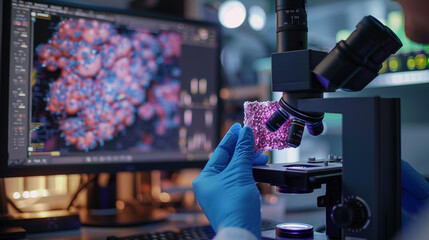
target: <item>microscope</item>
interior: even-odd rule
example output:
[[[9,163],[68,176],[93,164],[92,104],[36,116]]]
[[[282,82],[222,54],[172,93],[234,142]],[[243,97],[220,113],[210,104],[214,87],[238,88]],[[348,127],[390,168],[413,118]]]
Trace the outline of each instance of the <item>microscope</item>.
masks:
[[[323,98],[323,93],[341,89],[345,91],[359,91],[366,87],[378,74],[383,61],[402,47],[402,43],[394,33],[372,16],[366,16],[357,25],[353,33],[345,40],[339,42],[329,53],[307,49],[307,23],[306,0],[276,0],[277,28],[277,53],[272,54],[272,91],[283,92],[278,111],[271,116],[266,125],[270,131],[275,131],[291,118],[287,141],[289,147],[299,147],[305,127],[311,135],[316,136],[323,132],[323,118],[325,112],[342,114],[342,157],[337,158],[333,157],[323,161],[311,159],[304,163],[270,164],[253,168],[255,182],[263,182],[276,186],[279,193],[309,193],[326,183],[326,194],[317,198],[317,206],[326,208],[325,234],[314,233],[312,229],[301,226],[285,227],[278,225],[275,233],[263,233],[263,236],[276,239],[342,239],[347,240],[392,239],[401,227],[400,125],[400,100],[376,97],[354,98]]]

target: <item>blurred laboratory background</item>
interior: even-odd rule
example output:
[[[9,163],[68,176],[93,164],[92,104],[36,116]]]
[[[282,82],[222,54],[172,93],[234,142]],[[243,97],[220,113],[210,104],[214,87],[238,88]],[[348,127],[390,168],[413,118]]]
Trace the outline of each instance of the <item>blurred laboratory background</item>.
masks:
[[[399,52],[384,63],[379,76],[363,91],[355,93],[339,92],[326,94],[326,97],[355,96],[401,97],[402,159],[409,161],[424,177],[429,177],[429,147],[429,112],[427,106],[429,102],[429,45],[415,44],[405,37],[403,23],[403,15],[397,2],[389,0],[307,0],[309,48],[326,51],[331,50],[339,40],[346,39],[355,28],[356,24],[366,15],[373,15],[391,28],[400,38],[404,46]],[[267,101],[278,100],[281,95],[271,91],[270,55],[276,51],[276,20],[274,0],[157,0],[122,0],[118,1],[86,0],[85,2],[126,9],[136,9],[219,23],[222,27],[222,46],[221,54],[222,74],[220,95],[224,109],[222,118],[221,137],[234,122],[243,122],[243,102],[248,101]],[[305,133],[301,146],[297,149],[287,149],[270,153],[273,162],[285,162],[306,161],[308,157],[325,158],[330,154],[341,156],[341,115],[326,114],[324,121],[326,128],[322,136],[315,137]],[[33,196],[46,196],[49,189],[51,198],[58,200],[69,190],[79,185],[79,176],[50,176],[48,177],[33,177],[24,183],[24,178],[12,179],[8,181],[22,181],[21,187],[29,184],[36,185],[31,189],[42,189],[35,192],[27,191],[22,198],[23,189],[9,193],[13,198],[18,200],[18,207],[27,206]],[[314,198],[296,196],[297,200],[290,200],[290,205],[298,208],[316,207]],[[167,174],[175,179],[177,175]]]
[[[399,37],[404,45],[398,53],[384,62],[379,76],[364,91],[353,93],[338,92],[326,95],[326,97],[355,96],[368,96],[397,97],[401,98],[402,144],[402,158],[413,164],[422,175],[429,177],[429,148],[425,147],[429,140],[429,111],[426,111],[426,104],[429,100],[429,62],[428,58],[429,46],[411,42],[405,35],[402,11],[398,3],[390,0],[307,0],[309,48],[326,51],[330,51],[338,41],[346,39],[355,28],[357,23],[366,15],[372,15],[391,28]],[[159,0],[143,1],[111,1],[112,6],[126,8],[131,6],[145,10],[164,12],[170,14],[182,15],[187,18],[217,22],[222,25],[222,46],[221,59],[223,74],[223,83],[220,95],[224,102],[224,120],[223,133],[235,122],[243,122],[243,102],[256,100],[263,101],[279,99],[280,93],[271,93],[270,80],[270,54],[276,52],[276,29],[275,0],[222,1],[216,0]],[[326,129],[323,136],[313,137],[305,133],[301,147],[273,152],[273,162],[290,162],[305,160],[309,157],[326,158],[328,154],[341,155],[341,115],[327,114],[325,118]],[[100,0],[91,0],[95,2],[105,3]]]

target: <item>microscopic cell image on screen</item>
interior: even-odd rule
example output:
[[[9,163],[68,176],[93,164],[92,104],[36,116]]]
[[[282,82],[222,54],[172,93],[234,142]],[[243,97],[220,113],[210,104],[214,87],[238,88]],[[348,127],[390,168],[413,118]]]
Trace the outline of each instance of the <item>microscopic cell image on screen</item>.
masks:
[[[181,50],[182,38],[179,33],[166,31],[130,28],[103,21],[53,16],[45,18],[33,18],[34,25],[32,91],[32,114],[31,151],[59,151],[63,154],[72,152],[113,151],[147,152],[159,150],[168,151],[178,151],[178,146],[180,119],[179,103],[180,85],[179,79],[181,72],[179,65]]]

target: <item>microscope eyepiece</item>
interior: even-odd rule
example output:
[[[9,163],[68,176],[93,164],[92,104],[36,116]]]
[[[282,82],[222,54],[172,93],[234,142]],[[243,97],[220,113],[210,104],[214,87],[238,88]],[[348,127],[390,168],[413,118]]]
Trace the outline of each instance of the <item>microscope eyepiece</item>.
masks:
[[[335,47],[316,67],[313,71],[318,79],[324,86],[326,90],[331,91],[341,88],[346,91],[360,91],[366,86],[377,76],[383,62],[392,54],[399,50],[402,46],[402,44],[397,36],[386,26],[385,26],[375,18],[371,16],[366,16],[357,24],[356,28],[348,38],[339,42]]]
[[[308,34],[307,19],[306,4],[306,0],[276,0],[277,31],[277,51],[282,52],[296,50],[306,49],[308,45]]]

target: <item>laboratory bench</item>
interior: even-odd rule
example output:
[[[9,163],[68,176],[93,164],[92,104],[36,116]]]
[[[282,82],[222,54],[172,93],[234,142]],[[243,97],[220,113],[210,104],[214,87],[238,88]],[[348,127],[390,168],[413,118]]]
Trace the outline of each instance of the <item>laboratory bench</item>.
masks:
[[[88,227],[84,226],[77,230],[62,231],[56,232],[33,234],[27,235],[27,239],[39,239],[72,240],[100,240],[105,239],[109,236],[113,236],[122,237],[146,233],[159,232],[167,231],[179,228],[185,228],[197,226],[204,226],[209,224],[205,215],[201,212],[186,212],[182,213],[174,213],[169,215],[166,221],[153,224],[130,227],[121,227],[117,228],[113,227],[108,228],[92,227]],[[293,222],[307,223],[313,225],[315,229],[322,227],[324,224],[325,212],[324,208],[313,208],[305,210],[295,210],[287,211],[283,203],[285,201],[280,201],[274,204],[262,203],[262,210],[261,208],[262,219],[267,220],[274,223]]]

